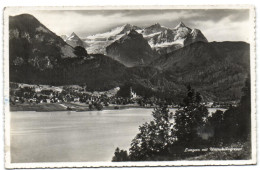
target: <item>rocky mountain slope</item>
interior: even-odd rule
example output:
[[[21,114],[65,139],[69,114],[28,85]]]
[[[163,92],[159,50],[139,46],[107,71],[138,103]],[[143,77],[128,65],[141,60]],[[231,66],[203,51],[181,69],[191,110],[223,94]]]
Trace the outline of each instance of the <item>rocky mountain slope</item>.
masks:
[[[198,42],[191,44],[163,56],[155,60],[151,65],[152,66],[162,71],[165,75],[162,77],[166,77],[168,82],[173,82],[178,85],[190,84],[200,91],[207,92],[216,102],[218,99],[233,100],[237,98],[241,95],[241,90],[244,85],[245,80],[250,74],[250,53],[249,44],[242,42],[213,42],[211,43]]]
[[[96,53],[102,54],[106,54],[106,47],[108,46],[117,40],[118,40],[132,29],[136,30],[137,32],[141,31],[141,28],[138,27],[133,25],[127,24],[120,26],[113,29],[107,32],[103,33],[95,34],[96,35],[87,36],[86,38],[82,38],[83,41],[89,46],[85,49],[91,54],[98,54]]]
[[[142,34],[140,34],[133,29],[129,32],[129,33],[123,36],[118,40],[114,42],[106,48],[106,51],[107,55],[129,67],[141,65],[147,65],[157,57],[158,57],[157,53],[154,52],[151,48],[147,42],[143,37]]]
[[[88,89],[103,90],[108,90],[120,85],[124,78],[123,74],[127,75],[125,72],[126,68],[125,66],[107,56],[101,55],[88,55],[85,49],[79,46],[73,48],[65,42],[58,36],[52,32],[31,15],[25,14],[9,18],[9,32],[10,30],[9,39],[9,50],[10,54],[9,58],[10,64],[10,81],[13,82],[36,84],[63,85],[68,84],[87,84]]]
[[[74,54],[75,49],[66,43],[58,36],[52,32],[42,24],[38,20],[32,16],[27,14],[22,14],[24,15],[19,15],[14,17],[10,16],[9,21],[9,32],[10,66],[15,66],[30,65],[40,70],[49,69],[55,67],[60,59],[67,58],[74,58],[78,56]]]
[[[204,35],[202,34],[200,30],[196,29],[189,29],[191,28],[185,26],[181,21],[176,27],[172,29],[162,26],[158,23],[149,27],[145,28],[142,33],[149,43],[150,46],[160,54],[164,54],[169,53],[175,50],[183,47],[192,43],[200,41],[204,42],[208,42]]]
[[[83,41],[73,32],[70,36],[65,35],[61,35],[61,38],[68,44],[73,47],[80,46],[84,48],[88,47],[87,46],[87,44]]]

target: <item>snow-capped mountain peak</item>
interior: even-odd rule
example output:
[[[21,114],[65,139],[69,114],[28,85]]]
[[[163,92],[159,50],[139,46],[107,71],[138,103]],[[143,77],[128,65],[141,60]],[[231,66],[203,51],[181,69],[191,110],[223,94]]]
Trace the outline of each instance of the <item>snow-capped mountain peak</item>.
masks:
[[[182,22],[181,22],[173,29],[177,29],[181,27],[186,27],[186,25]]]
[[[126,25],[125,23],[122,27],[121,25],[122,28],[126,28],[130,29],[132,29],[130,28],[134,26],[128,23]]]
[[[85,40],[93,40],[97,39],[102,41],[103,40],[107,39],[112,38],[115,36],[122,34],[124,34],[131,30],[131,29],[140,30],[142,29],[138,27],[130,24],[124,24],[124,25],[116,27],[117,28],[112,29],[109,31],[104,33],[100,33],[93,35],[91,35],[85,38]]]
[[[114,42],[119,39],[126,34],[128,34],[132,29],[135,30],[140,33],[142,30],[142,29],[136,26],[129,24],[125,24],[123,25],[122,25],[110,30],[110,31],[104,33],[100,33],[93,35],[89,36],[84,39],[85,43],[89,45],[90,46],[86,48],[89,53],[101,53],[105,54],[106,52],[106,47]]]
[[[164,31],[169,28],[163,27],[158,23],[156,23],[152,25],[143,29],[143,33],[144,35],[148,35]]]
[[[156,23],[150,27],[155,27],[160,28],[162,26],[158,23]]]
[[[63,35],[61,36],[65,42],[72,46],[73,47],[80,46],[84,48],[88,45],[87,44],[81,40],[75,32],[74,32],[69,36]]]
[[[67,39],[68,40],[72,40],[77,41],[81,39],[77,36],[77,34],[73,32]]]
[[[71,36],[78,36],[74,33],[76,32],[72,32]]]
[[[139,33],[133,29],[131,29],[128,35],[130,36],[135,35],[139,35]]]
[[[151,26],[144,29],[143,34],[144,38],[148,41],[149,45],[160,54],[167,53],[171,52],[172,51],[183,47],[189,44],[194,42],[201,41],[207,42],[207,40],[201,32],[201,31],[197,29],[193,29],[193,30],[188,27],[182,22],[180,22],[176,27],[171,29],[160,25],[161,24],[155,24]]]
[[[136,30],[140,30],[142,29],[138,27],[130,24],[126,24],[122,26],[122,31],[118,34],[124,34],[133,29]]]

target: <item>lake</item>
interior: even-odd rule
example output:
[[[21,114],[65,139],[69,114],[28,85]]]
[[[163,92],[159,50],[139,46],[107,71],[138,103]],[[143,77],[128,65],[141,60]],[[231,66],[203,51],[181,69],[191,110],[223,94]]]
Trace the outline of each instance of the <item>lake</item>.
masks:
[[[11,112],[11,162],[14,163],[39,162],[76,162],[111,161],[116,147],[123,149],[129,149],[131,141],[138,132],[138,127],[148,121],[152,120],[152,109],[138,108],[131,108],[133,109],[96,111],[80,112]],[[214,112],[217,109],[209,109],[210,112]],[[172,113],[177,109],[171,109]]]

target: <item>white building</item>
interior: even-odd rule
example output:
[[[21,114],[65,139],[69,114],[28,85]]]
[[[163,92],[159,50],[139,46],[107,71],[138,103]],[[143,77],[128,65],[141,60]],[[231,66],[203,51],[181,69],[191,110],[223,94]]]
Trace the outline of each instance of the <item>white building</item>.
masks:
[[[137,94],[132,90],[132,87],[130,87],[130,98],[133,99],[137,98]]]

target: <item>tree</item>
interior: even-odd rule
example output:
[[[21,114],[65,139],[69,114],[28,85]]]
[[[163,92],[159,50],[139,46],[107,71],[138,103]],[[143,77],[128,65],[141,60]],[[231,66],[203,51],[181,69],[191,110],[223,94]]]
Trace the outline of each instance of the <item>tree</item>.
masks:
[[[246,138],[250,138],[251,130],[251,87],[250,78],[248,77],[245,82],[245,85],[243,89],[242,88],[243,95],[241,98],[240,102],[238,106],[239,113],[238,114],[239,134],[243,136],[242,137],[246,139]]]
[[[124,85],[119,88],[121,89],[117,92],[117,96],[119,97],[130,98],[130,90],[131,86],[130,83],[125,83]]]
[[[189,86],[191,85],[187,86],[187,96],[183,99],[183,103],[181,107],[177,110],[174,116],[175,123],[174,127],[176,131],[175,133],[177,138],[177,141],[183,145],[183,146],[187,146],[196,145],[201,141],[201,139],[198,134],[198,130],[204,127],[205,127],[207,118],[208,116],[208,109],[203,105],[201,103],[202,97],[201,99],[200,93],[197,92]]]
[[[168,109],[166,105],[163,104],[158,107],[154,109],[153,113],[152,113],[154,120],[148,123],[147,122],[141,126],[139,128],[139,132],[140,131],[132,141],[130,149],[129,148],[130,153],[129,155],[131,160],[137,161],[144,160],[150,160],[155,156],[160,155],[167,154],[168,150],[167,150],[169,146],[173,144],[175,140],[173,127],[173,123],[170,122],[170,118],[171,114]]]
[[[93,104],[89,104],[89,110],[93,110],[94,109]]]
[[[129,159],[127,152],[128,151],[122,150],[121,150],[117,147],[114,154],[113,159],[112,157],[112,162],[115,162],[128,161]]]
[[[86,50],[84,50],[86,49],[80,46],[76,46],[74,49],[74,52],[77,56],[82,57],[87,57],[88,55]]]
[[[236,107],[231,106],[224,112],[225,113],[218,111],[212,115],[212,116],[209,120],[209,124],[211,124],[215,129],[215,138],[218,142],[222,142],[223,141],[227,143],[230,142],[234,142],[239,140],[243,140],[250,139],[251,129],[251,96],[250,83],[250,79],[248,78],[245,83],[245,87],[242,89],[243,95],[241,98],[239,105]]]
[[[101,110],[103,109],[103,105],[100,103],[96,103],[94,104],[96,108],[96,109],[100,111]]]
[[[103,105],[99,103],[96,105],[96,109],[100,111],[101,110],[103,109]]]
[[[222,133],[223,135],[222,129],[222,125],[224,118],[224,112],[220,110],[217,110],[212,116],[208,118],[209,127],[210,126],[214,128],[214,136],[217,136],[213,138],[215,138],[215,140],[219,140],[219,138],[221,135]]]

